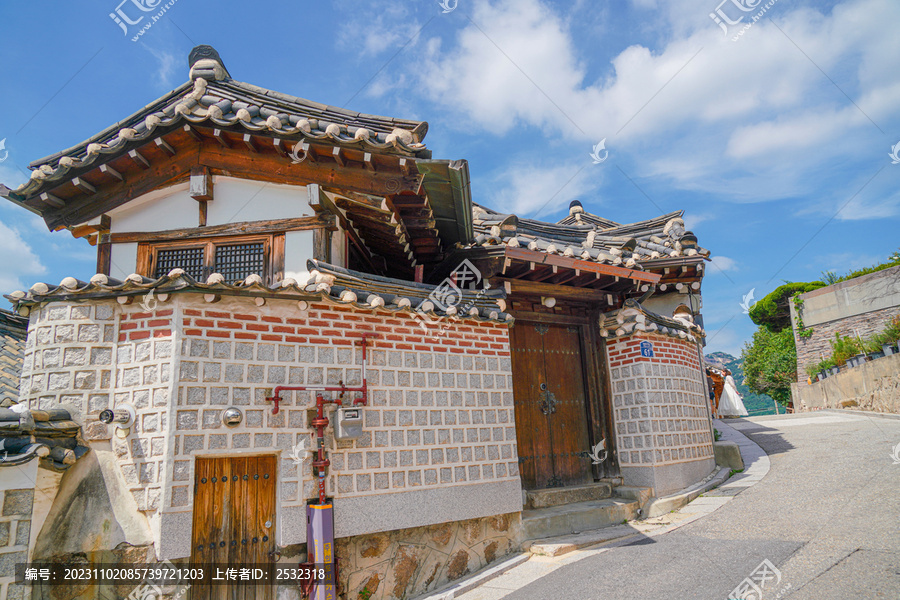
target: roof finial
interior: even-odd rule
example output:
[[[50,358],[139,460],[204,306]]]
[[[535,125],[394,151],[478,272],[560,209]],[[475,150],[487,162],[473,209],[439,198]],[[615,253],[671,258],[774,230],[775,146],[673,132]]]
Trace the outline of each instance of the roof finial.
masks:
[[[577,213],[584,213],[583,207],[580,201],[576,200],[570,201],[569,210],[569,215],[573,215]]]
[[[206,45],[198,45],[191,50],[188,58],[190,69],[190,79],[194,80],[198,78],[202,78],[208,80],[219,80],[230,79],[230,75],[224,65],[218,53],[212,46]]]

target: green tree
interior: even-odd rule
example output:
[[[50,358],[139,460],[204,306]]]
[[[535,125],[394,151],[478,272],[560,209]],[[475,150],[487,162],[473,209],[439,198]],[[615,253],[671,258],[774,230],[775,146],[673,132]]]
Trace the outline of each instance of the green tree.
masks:
[[[750,390],[758,394],[766,394],[787,407],[791,400],[790,384],[796,381],[796,348],[792,330],[789,326],[775,333],[765,326],[760,326],[754,335],[751,342],[746,343],[742,351],[742,357],[745,381]]]

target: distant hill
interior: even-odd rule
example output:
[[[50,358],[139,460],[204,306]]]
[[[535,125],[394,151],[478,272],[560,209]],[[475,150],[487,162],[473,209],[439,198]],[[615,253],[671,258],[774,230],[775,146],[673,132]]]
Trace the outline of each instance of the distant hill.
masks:
[[[749,389],[743,382],[744,378],[741,359],[724,352],[714,352],[704,356],[708,362],[716,363],[725,367],[731,371],[737,387],[738,391],[742,397],[744,405],[751,416],[770,414],[776,414],[775,409],[775,402],[770,396],[752,393]],[[781,407],[778,413],[783,413],[785,408]]]

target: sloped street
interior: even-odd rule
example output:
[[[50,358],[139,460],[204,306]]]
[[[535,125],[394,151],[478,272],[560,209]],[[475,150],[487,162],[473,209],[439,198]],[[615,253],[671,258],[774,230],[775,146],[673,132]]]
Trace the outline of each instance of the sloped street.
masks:
[[[671,532],[613,548],[589,549],[556,559],[534,559],[460,597],[466,600],[567,598],[607,600],[618,599],[725,599],[742,583],[753,600],[780,598],[827,600],[900,598],[900,466],[891,456],[900,440],[900,419],[823,410],[813,414],[733,420],[727,422],[760,446],[768,456],[771,469],[759,482],[740,491],[740,473],[728,481],[730,490],[714,489],[678,512],[690,514],[695,507],[729,494],[735,496],[712,513]],[[546,573],[523,586],[536,570]]]

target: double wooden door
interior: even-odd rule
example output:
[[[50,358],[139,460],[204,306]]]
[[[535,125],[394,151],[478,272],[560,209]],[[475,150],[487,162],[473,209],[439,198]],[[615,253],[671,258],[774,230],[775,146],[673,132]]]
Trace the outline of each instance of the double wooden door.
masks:
[[[518,320],[511,330],[511,346],[516,429],[521,478],[525,489],[535,489],[576,485],[593,481],[592,462],[589,456],[589,425],[582,357],[580,327]]]
[[[275,561],[275,524],[276,456],[261,456],[196,458],[195,471],[191,563],[203,567],[214,575],[228,568],[265,569]],[[190,589],[190,600],[236,600],[251,599],[272,600],[274,587],[271,571],[268,582],[239,581],[234,583],[195,582]]]

